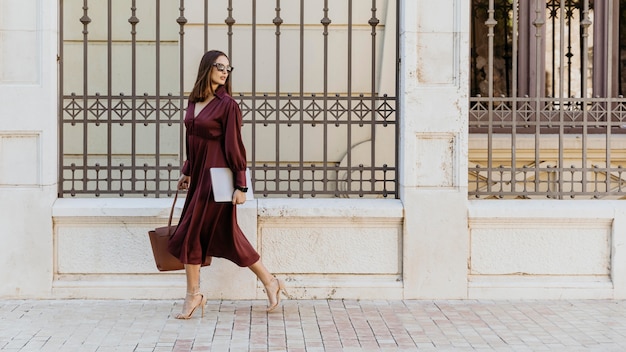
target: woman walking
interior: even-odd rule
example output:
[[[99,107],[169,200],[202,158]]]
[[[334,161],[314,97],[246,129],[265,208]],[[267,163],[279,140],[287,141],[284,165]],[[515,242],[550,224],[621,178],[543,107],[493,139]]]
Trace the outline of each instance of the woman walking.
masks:
[[[190,319],[197,307],[201,308],[203,315],[206,299],[200,291],[200,268],[206,257],[211,256],[226,258],[241,267],[249,267],[263,284],[269,300],[268,312],[274,310],[280,304],[280,295],[284,288],[283,282],[270,273],[263,264],[259,255],[246,238],[237,222],[236,204],[244,204],[246,197],[246,153],[241,134],[242,116],[238,105],[231,95],[231,76],[232,68],[228,57],[221,51],[213,50],[205,53],[200,63],[196,81],[189,97],[188,107],[184,121],[186,129],[186,148],[187,158],[183,166],[177,189],[188,189],[187,195],[178,226],[169,242],[169,251],[185,265],[187,292],[182,312],[175,317],[181,319]],[[233,173],[235,190],[232,196],[232,202],[215,202],[213,195],[210,172],[212,167],[229,167]]]

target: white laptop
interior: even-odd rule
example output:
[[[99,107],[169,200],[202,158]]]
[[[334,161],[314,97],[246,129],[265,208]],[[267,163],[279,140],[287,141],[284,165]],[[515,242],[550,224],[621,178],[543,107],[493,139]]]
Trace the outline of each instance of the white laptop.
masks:
[[[234,192],[233,175],[230,168],[225,167],[219,168],[211,168],[210,170],[212,181],[212,186],[215,202],[232,202],[232,196]],[[246,194],[246,201],[254,199],[253,194],[250,169],[246,169],[246,181],[248,190]]]

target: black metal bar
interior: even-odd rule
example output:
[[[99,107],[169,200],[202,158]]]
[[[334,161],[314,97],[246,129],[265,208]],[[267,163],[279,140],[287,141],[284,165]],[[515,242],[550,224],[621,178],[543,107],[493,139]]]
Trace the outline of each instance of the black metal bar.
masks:
[[[534,187],[534,191],[538,191],[540,188],[540,166],[541,162],[540,153],[541,119],[542,113],[542,107],[546,105],[541,103],[541,89],[540,80],[537,76],[536,83],[535,112],[535,144]],[[544,23],[542,22],[541,11],[545,11],[538,1],[536,8],[536,15],[533,24],[536,29],[537,37],[536,44],[536,53],[541,52],[541,38],[542,34],[541,30]],[[541,67],[541,60],[540,55],[536,55],[535,59],[537,68]],[[553,93],[554,91],[554,77],[553,79]]]
[[[304,110],[304,102],[303,98],[304,92],[304,73],[305,69],[304,52],[304,0],[300,0],[300,27],[299,50],[300,73],[299,78],[299,92],[298,99],[300,112],[299,113],[299,119],[300,123],[299,128],[299,154],[298,173],[300,182],[302,182],[304,173],[304,143],[305,139],[304,126],[304,114],[302,113]],[[303,187],[299,187],[299,191],[298,193],[300,197],[304,197],[304,191]]]
[[[136,100],[137,92],[137,25],[140,21],[136,16],[136,0],[133,0],[131,7],[131,16],[129,20],[131,27],[131,113],[131,188],[130,186],[131,191],[135,191],[136,187],[136,167],[137,163],[136,156],[136,137],[137,133],[136,124],[137,104]]]
[[[324,5],[323,10],[324,16],[321,22],[323,26],[323,100],[323,165],[322,163],[323,171],[323,176],[324,180],[328,179],[328,135],[328,118],[327,114],[328,108],[327,109],[328,93],[328,58],[329,54],[328,43],[328,28],[331,23],[331,21],[328,15],[329,8],[328,7],[328,0],[324,0]],[[323,189],[324,192],[328,191],[327,182],[324,182]],[[313,179],[313,185],[316,183]]]
[[[581,83],[582,87],[581,92],[582,125],[582,139],[581,143],[582,147],[582,161],[581,166],[586,168],[587,160],[588,122],[588,114],[587,103],[585,99],[587,96],[587,69],[589,61],[589,58],[587,54],[589,33],[588,32],[591,22],[588,17],[589,4],[588,0],[584,0],[583,5],[581,25],[582,29],[582,51],[581,49],[582,58],[581,62],[582,66],[581,72],[582,76]],[[587,186],[587,172],[583,172],[581,176],[582,180],[582,185],[581,190],[585,193]]]
[[[228,32],[227,30],[228,46],[228,53],[227,51],[228,56],[232,59],[232,46],[233,32],[232,28],[235,23],[235,21],[232,15],[233,10],[232,1],[233,0],[229,0],[227,9],[228,11],[228,16],[225,22],[227,24]]]
[[[185,32],[184,27],[188,21],[185,17],[185,7],[184,0],[180,0],[179,7],[179,15],[177,22],[179,25],[179,105],[180,109],[179,110],[179,140],[181,141],[179,144],[179,164],[182,168],[185,159],[185,131],[184,127],[185,107],[184,68]],[[204,43],[205,53],[207,50],[206,48],[207,44],[206,37],[205,38]],[[206,17],[206,1],[205,3],[205,15]],[[207,21],[205,17],[205,25]],[[206,26],[205,28],[205,34],[206,32]]]
[[[89,93],[88,76],[88,47],[89,43],[88,34],[88,26],[92,20],[88,16],[88,0],[83,0],[83,16],[80,20],[83,25],[83,137],[83,153],[82,160],[83,158],[82,173],[83,171],[82,179],[83,183],[82,184],[83,190],[87,190],[88,173],[87,175],[88,155],[89,155],[87,142],[88,132],[88,102],[87,97]]]
[[[376,86],[376,34],[376,28],[380,21],[376,16],[377,14],[376,0],[372,0],[372,9],[371,7],[372,16],[369,23],[372,28],[371,37],[371,52],[372,50],[371,59],[371,117],[372,121],[371,126],[371,144],[370,175],[370,189],[373,191],[376,187],[375,167],[376,163],[376,117],[377,112],[376,105],[376,99],[377,95]]]
[[[256,54],[257,26],[256,17],[257,11],[256,0],[252,0],[252,26],[251,31],[252,39],[251,58],[252,56],[251,79],[251,93],[252,97],[251,102],[251,123],[252,121],[251,130],[251,143],[252,147],[251,156],[252,157],[251,166],[252,182],[256,182],[257,177],[256,176],[256,126],[256,98],[257,94],[256,89],[256,75],[257,69],[256,64],[257,58]]]
[[[209,13],[208,5],[208,1],[210,0],[204,0],[204,19],[203,30],[204,34],[203,41],[203,51],[205,54],[208,50],[208,11]]]
[[[554,3],[549,4],[551,13],[552,29],[553,27],[551,44],[552,46],[551,56],[552,60],[552,74],[551,78],[552,86],[551,85],[552,91],[552,97],[556,96],[556,59],[555,55],[556,51],[556,36],[557,32],[556,27],[556,20],[558,13],[556,8],[556,4]],[[539,91],[537,91],[537,95],[540,95]],[[563,1],[559,0],[557,1]]]
[[[161,63],[161,30],[160,26],[161,20],[161,0],[156,0],[155,3],[156,8],[155,23],[155,94],[155,102],[156,110],[154,111],[156,123],[155,126],[155,139],[156,143],[155,148],[155,179],[156,197],[159,198],[160,194],[160,157],[161,159],[160,146],[161,142],[160,140],[161,96],[160,98],[161,90],[161,79],[160,75]],[[148,195],[147,191],[144,190],[144,196]]]
[[[568,97],[572,96],[572,55],[573,57],[572,48],[572,23],[573,11],[575,7],[572,2],[568,2],[567,5],[566,19],[567,21],[567,32],[568,30],[567,37],[567,52],[565,56],[567,57],[567,85],[568,83],[567,92]]]
[[[280,34],[281,36],[280,27],[283,22],[282,18],[280,16],[280,0],[276,0],[276,16],[273,21],[276,28],[275,35],[275,44],[276,46],[275,51],[276,59],[275,68],[276,72],[275,77],[275,88],[276,96],[275,100],[276,114],[276,135],[275,158],[276,162],[275,173],[276,171],[275,180],[275,184],[280,186],[280,160],[281,162],[280,153],[280,111],[279,107],[280,101],[279,99],[280,93]]]
[[[487,11],[488,17],[484,24],[488,27],[488,44],[489,48],[488,59],[488,97],[493,99],[493,79],[494,39],[494,28],[497,23],[494,17],[495,9],[493,0],[489,0],[489,6]],[[491,192],[492,178],[492,138],[491,140],[493,124],[493,105],[491,101],[488,102],[488,125],[487,148],[488,152],[487,169],[487,191]]]
[[[510,37],[513,38],[512,49],[512,77],[511,96],[516,98],[518,94],[517,90],[518,74],[517,70],[518,62],[518,44],[515,39],[519,28],[518,24],[519,18],[519,0],[514,0],[512,4],[512,8],[511,10],[513,14],[512,23],[512,31]],[[511,189],[516,189],[517,183],[516,177],[517,171],[516,151],[517,139],[517,134],[518,102],[512,102],[512,117],[511,121],[512,125],[511,132],[511,174],[510,179],[511,185]]]
[[[63,165],[64,165],[64,125],[63,121],[64,115],[64,106],[65,102],[63,97],[64,87],[64,17],[64,0],[59,0],[59,18],[58,16],[59,24],[58,23],[59,29],[58,58],[57,56],[59,71],[59,85],[58,108],[58,120],[57,124],[58,128],[58,136],[59,140],[58,145],[59,152],[58,159],[58,174],[57,197],[62,198],[64,194],[64,185],[65,181]]]
[[[112,5],[112,0],[108,0],[107,3],[107,77],[107,105],[106,109],[107,117],[107,148],[106,177],[107,189],[112,189],[112,173],[111,169],[112,163],[112,132],[113,134],[111,121],[112,117],[112,112],[111,108],[112,104],[112,77],[113,73],[112,56],[112,45],[113,41],[112,34],[112,20],[113,16]]]
[[[397,120],[402,117],[401,108],[400,104],[395,104],[396,111],[395,136],[396,137],[395,144],[395,154],[394,158],[395,162],[395,168],[393,168],[394,174],[394,189],[393,193],[396,199],[400,199],[399,188],[399,173],[398,171],[400,163],[400,152],[399,137],[401,132],[400,129],[400,121]],[[400,75],[402,62],[400,56],[400,8],[401,8],[400,4],[396,3],[396,23],[395,28],[396,32],[395,53],[395,88],[394,97],[398,98],[400,90]]]
[[[353,0],[348,0],[348,28],[347,33],[348,37],[347,54],[347,100],[346,104],[347,108],[347,119],[348,123],[347,132],[347,139],[346,143],[348,172],[346,174],[346,190],[351,192],[352,186],[352,143],[353,145],[352,136],[352,102],[353,90],[352,81],[353,77],[352,64],[353,57],[352,53],[353,45]]]

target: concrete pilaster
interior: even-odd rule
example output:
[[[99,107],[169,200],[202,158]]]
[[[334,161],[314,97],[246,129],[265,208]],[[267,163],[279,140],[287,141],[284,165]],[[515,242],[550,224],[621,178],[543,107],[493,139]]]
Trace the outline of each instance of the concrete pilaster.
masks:
[[[401,87],[400,104],[401,113],[400,142],[401,197],[405,208],[405,217],[403,250],[404,298],[465,298],[467,294],[468,229],[467,224],[467,154],[468,38],[470,11],[468,2],[460,0],[430,1],[402,1],[400,16]]]
[[[0,223],[2,227],[0,234],[0,283],[0,297],[42,297],[50,292],[53,269],[53,248],[51,208],[57,194],[57,42],[57,1],[22,0],[0,2],[0,102]]]

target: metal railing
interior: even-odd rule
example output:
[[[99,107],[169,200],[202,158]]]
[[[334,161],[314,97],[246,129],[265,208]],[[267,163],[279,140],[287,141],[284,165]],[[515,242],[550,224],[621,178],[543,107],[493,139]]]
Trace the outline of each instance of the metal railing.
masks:
[[[268,197],[397,197],[397,28],[395,0],[363,1],[355,0],[314,2],[310,1],[251,0],[251,6],[234,9],[232,0],[194,2],[158,0],[152,3],[130,1],[60,0],[60,72],[59,123],[60,139],[59,196],[134,196],[155,197],[172,196],[183,160],[184,116],[188,91],[193,83],[199,59],[205,50],[220,49],[226,52],[237,69],[233,72],[234,98],[239,102],[244,120],[243,132],[256,196]]]
[[[473,0],[471,89],[474,95],[470,100],[469,196],[484,199],[515,198],[563,199],[570,198],[623,199],[626,195],[626,134],[626,101],[621,90],[624,63],[617,60],[619,26],[625,26],[617,17],[617,6],[624,7],[624,1],[552,0]]]

